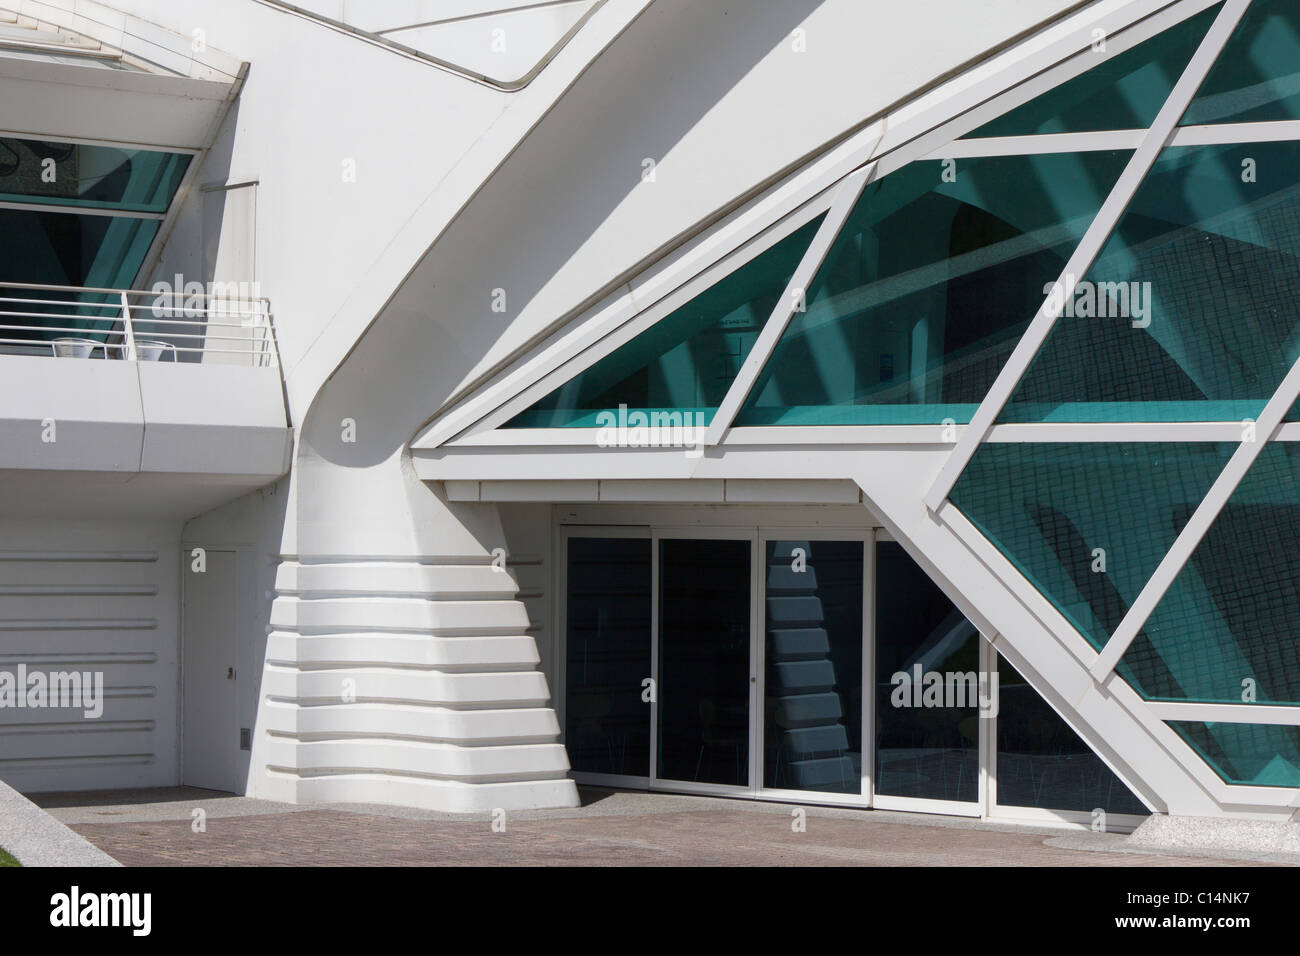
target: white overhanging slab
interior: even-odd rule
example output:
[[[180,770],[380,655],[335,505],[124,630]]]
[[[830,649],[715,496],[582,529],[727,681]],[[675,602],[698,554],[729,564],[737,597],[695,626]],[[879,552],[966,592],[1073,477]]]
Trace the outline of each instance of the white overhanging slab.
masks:
[[[204,474],[284,474],[290,466],[291,439],[284,409],[282,384],[277,369],[138,362],[140,392],[145,424],[140,471],[148,472]]]
[[[142,363],[113,360],[0,355],[0,470],[279,477],[288,470],[291,441],[278,369],[189,364]]]
[[[96,140],[184,150],[202,150],[208,146],[235,88],[233,83],[138,72],[98,69],[66,63],[0,57],[0,130],[55,140],[87,141]]]

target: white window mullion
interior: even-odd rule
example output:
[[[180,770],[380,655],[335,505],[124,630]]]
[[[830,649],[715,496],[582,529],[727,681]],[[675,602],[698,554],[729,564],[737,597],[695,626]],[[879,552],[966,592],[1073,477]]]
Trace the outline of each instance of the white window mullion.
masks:
[[[710,447],[717,445],[732,423],[762,370],[773,353],[796,311],[801,311],[808,287],[829,254],[830,248],[856,205],[860,195],[875,169],[874,164],[860,168],[847,176],[837,190],[827,213],[787,286],[706,430],[704,444]]]
[[[924,500],[930,512],[937,513],[1046,340],[1074,290],[1074,286],[1089,269],[1174,132],[1179,121],[1249,5],[1250,0],[1227,0],[1147,133],[1062,272],[1058,285],[1063,295],[1049,294],[975,413],[969,426],[964,430]]]

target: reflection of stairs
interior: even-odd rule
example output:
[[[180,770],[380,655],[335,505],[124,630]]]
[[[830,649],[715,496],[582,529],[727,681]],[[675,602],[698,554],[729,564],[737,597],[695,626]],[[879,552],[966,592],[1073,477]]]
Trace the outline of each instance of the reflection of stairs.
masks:
[[[768,571],[767,610],[768,634],[768,698],[775,701],[774,721],[781,736],[777,749],[776,787],[794,789],[842,789],[845,783],[856,781],[860,772],[849,754],[849,737],[843,722],[845,709],[836,688],[836,680],[814,565],[815,542],[782,542],[776,545]],[[807,556],[806,571],[793,571],[793,548],[803,548]]]
[[[120,51],[110,49],[92,38],[53,26],[7,10],[0,9],[0,50],[7,51],[32,52],[120,61],[123,57]]]

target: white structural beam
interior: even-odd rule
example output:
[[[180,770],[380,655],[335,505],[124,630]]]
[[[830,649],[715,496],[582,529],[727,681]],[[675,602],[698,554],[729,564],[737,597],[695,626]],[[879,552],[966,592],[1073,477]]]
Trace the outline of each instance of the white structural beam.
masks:
[[[827,257],[831,247],[853,210],[874,169],[869,165],[851,173],[838,188],[831,206],[793,275],[784,294],[778,302],[709,425],[704,440],[706,446],[716,446],[731,424],[762,370],[773,353],[796,311],[803,311],[808,288]]]
[[[1156,118],[1062,272],[1058,285],[1063,295],[1049,295],[1007,361],[924,499],[930,512],[937,512],[1016,388],[1034,357],[1038,354],[1075,289],[1075,284],[1089,269],[1174,132],[1175,128],[1249,5],[1250,0],[1227,0],[1182,74]]]
[[[1236,704],[1177,702],[1150,702],[1149,706],[1152,713],[1161,720],[1168,721],[1241,723],[1267,725],[1282,725],[1295,726],[1300,725],[1300,707],[1294,706],[1262,704]]]
[[[1282,423],[1282,419],[1300,397],[1300,359],[1292,367],[1256,422],[1252,439],[1241,443],[1131,606],[1090,669],[1095,681],[1102,682],[1107,678],[1128,648],[1263,449]]]

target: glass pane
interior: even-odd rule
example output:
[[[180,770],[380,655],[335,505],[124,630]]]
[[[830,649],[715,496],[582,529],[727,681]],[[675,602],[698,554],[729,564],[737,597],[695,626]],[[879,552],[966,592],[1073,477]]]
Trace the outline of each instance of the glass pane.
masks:
[[[978,800],[979,676],[979,633],[897,543],[882,542],[877,545],[876,676],[876,717],[875,792],[883,795],[966,802]]]
[[[1172,722],[1168,723],[1226,782],[1247,785],[1293,787],[1300,786],[1300,727],[1225,723]]]
[[[1218,12],[1217,5],[1126,51],[1096,64],[1087,71],[968,134],[973,138],[1149,128]],[[1083,54],[1099,59],[1106,53],[1102,50]]]
[[[81,287],[130,288],[158,231],[158,220],[36,212],[27,210],[0,209],[0,259],[3,281]],[[21,329],[0,329],[0,352],[24,352],[42,348],[49,355],[49,339],[63,337],[105,339],[104,330],[111,328],[121,313],[112,296],[91,293],[40,293],[41,298],[69,303],[65,306],[0,302],[0,325],[25,326]],[[31,293],[0,284],[0,298],[33,298]],[[84,303],[110,303],[105,309],[84,307]]]
[[[864,549],[862,542],[797,541],[766,544],[766,655],[764,787],[857,794],[861,792],[862,642]]]
[[[749,751],[750,624],[750,542],[733,540],[665,540],[660,541],[660,660],[658,694],[658,778],[747,786]]]
[[[1184,125],[1292,120],[1300,118],[1300,10],[1292,0],[1254,0],[1182,119]]]
[[[740,425],[938,423],[947,418],[967,422],[1044,298],[1044,285],[1055,281],[1129,157],[1123,151],[966,159],[955,163],[919,161],[868,185],[808,292],[806,312],[796,313],[737,418]]]
[[[166,212],[191,160],[189,155],[147,150],[0,138],[0,200],[20,201],[144,212]]]
[[[650,706],[642,700],[642,681],[651,676],[651,543],[649,539],[573,538],[568,541],[565,742],[573,771],[648,777],[650,766]]]
[[[1007,661],[999,656],[999,707],[997,717],[997,798],[999,805],[1090,812],[1100,808],[1107,813],[1147,815],[1147,808]]]
[[[1152,614],[1144,630],[1150,641],[1129,649],[1124,659],[1145,696],[1167,699],[1235,703],[1251,702],[1300,703],[1300,644],[1296,639],[1295,621],[1300,613],[1300,454],[1300,447],[1287,442],[1267,445]]]
[[[1235,421],[1256,417],[1300,352],[1300,281],[1300,142],[1165,149],[1056,325],[1001,414],[1000,421]]]
[[[698,428],[708,424],[791,279],[821,222],[821,216],[788,236],[685,305],[670,314],[502,426],[508,428],[595,427],[607,424],[601,413],[618,416],[622,405],[633,413],[686,412],[696,417],[688,423]]]
[[[1079,631],[1097,649],[1105,644],[1237,446],[1228,444],[1122,443],[987,443],[981,446],[953,489],[951,501]]]

